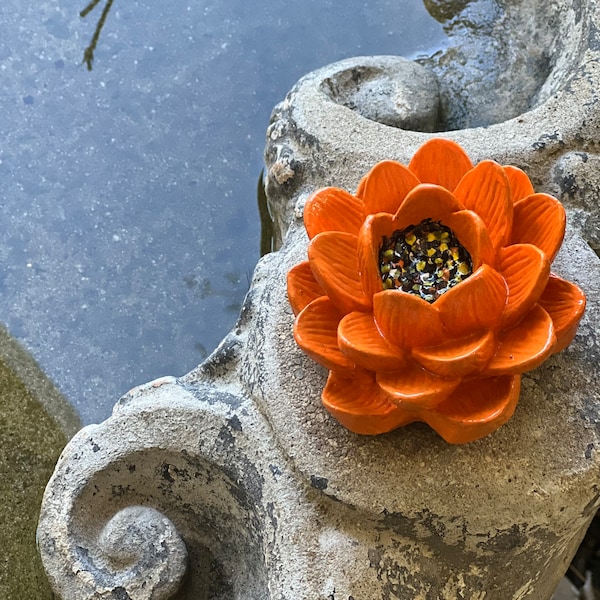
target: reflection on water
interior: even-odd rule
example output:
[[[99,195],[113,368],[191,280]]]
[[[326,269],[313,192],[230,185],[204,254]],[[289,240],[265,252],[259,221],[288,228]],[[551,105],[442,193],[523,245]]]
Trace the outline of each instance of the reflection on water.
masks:
[[[85,2],[39,0],[34,7],[19,0],[5,0],[0,6],[4,40],[0,48],[0,84],[3,91],[0,108],[0,223],[0,316],[13,335],[27,347],[87,423],[106,419],[116,399],[130,387],[165,374],[180,375],[195,367],[233,325],[260,251],[255,179],[261,168],[265,133],[271,109],[303,74],[344,57],[366,54],[427,54],[443,42],[442,27],[426,11],[421,0],[356,2],[325,0],[294,2],[204,0],[197,2],[165,2],[161,0],[115,1],[96,47],[93,72],[80,63],[104,1],[84,20],[77,13]]]
[[[430,14],[440,22],[443,23],[449,20],[460,13],[461,11],[465,9],[472,0],[423,0],[425,6]]]
[[[89,45],[85,48],[83,61],[86,65],[88,70],[91,71],[93,62],[95,49],[102,30],[106,21],[108,15],[112,6],[113,0],[107,0],[103,8],[91,41]],[[80,17],[85,17],[96,7],[100,0],[92,0],[80,13]]]
[[[28,354],[0,326],[0,546],[4,560],[0,560],[0,599],[25,598],[33,600],[46,600],[52,597],[36,548],[35,537],[37,522],[43,491],[66,440],[80,427],[80,423],[67,402],[55,389]]]
[[[257,185],[257,200],[261,230],[260,241],[260,255],[261,257],[275,250],[274,243],[274,222],[271,213],[266,193],[264,178],[264,171],[261,172]]]

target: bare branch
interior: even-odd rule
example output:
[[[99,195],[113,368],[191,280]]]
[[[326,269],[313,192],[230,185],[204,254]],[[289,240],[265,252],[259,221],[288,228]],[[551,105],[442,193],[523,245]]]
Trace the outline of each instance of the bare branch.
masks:
[[[113,2],[113,0],[107,0],[99,20],[96,26],[95,32],[89,45],[84,51],[83,62],[86,63],[88,70],[92,71],[92,65],[94,58],[94,52],[101,32]],[[93,0],[79,13],[82,18],[86,16],[99,4],[100,0]]]

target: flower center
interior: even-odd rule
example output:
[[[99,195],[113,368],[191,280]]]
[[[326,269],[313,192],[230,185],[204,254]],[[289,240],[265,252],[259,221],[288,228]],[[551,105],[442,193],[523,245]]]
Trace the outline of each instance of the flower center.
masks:
[[[384,290],[396,289],[417,295],[431,303],[451,288],[472,274],[472,261],[469,253],[460,243],[451,229],[430,219],[426,219],[415,225],[411,225],[402,230],[394,231],[390,238],[384,235],[379,253],[379,267]]]

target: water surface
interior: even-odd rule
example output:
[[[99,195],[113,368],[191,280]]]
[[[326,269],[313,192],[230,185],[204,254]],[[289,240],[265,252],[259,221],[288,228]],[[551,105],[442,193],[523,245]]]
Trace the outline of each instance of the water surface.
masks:
[[[92,73],[81,64],[83,50],[89,42],[103,2],[83,21],[78,15],[86,2],[5,0],[0,6],[3,37],[0,47],[0,320],[34,357],[87,423],[106,419],[116,399],[131,387],[165,374],[181,375],[198,365],[233,325],[259,255],[259,222],[256,204],[256,181],[261,170],[265,131],[272,108],[302,75],[323,65],[351,56],[376,54],[427,55],[444,43],[442,26],[429,16],[420,0],[362,2],[311,0],[297,2],[200,0],[185,2],[115,0],[98,44]]]

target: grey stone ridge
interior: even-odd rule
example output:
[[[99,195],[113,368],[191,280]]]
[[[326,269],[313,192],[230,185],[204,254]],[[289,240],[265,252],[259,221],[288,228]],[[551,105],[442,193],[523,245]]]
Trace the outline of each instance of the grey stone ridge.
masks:
[[[569,224],[567,237],[552,270],[586,290],[589,305],[573,345],[523,378],[521,398],[514,417],[494,434],[465,446],[449,446],[427,427],[418,423],[379,437],[358,436],[345,430],[323,410],[319,399],[327,373],[298,350],[292,336],[293,316],[286,297],[286,272],[306,256],[307,240],[301,219],[304,200],[316,188],[333,184],[353,191],[362,175],[379,159],[408,161],[417,148],[434,134],[413,129],[430,129],[445,101],[435,104],[445,85],[421,67],[395,57],[353,58],[305,76],[274,111],[267,138],[267,194],[276,222],[280,249],[260,261],[237,325],[208,360],[183,378],[166,377],[135,389],[120,400],[108,421],[82,429],[66,447],[45,493],[38,531],[40,552],[55,594],[64,599],[312,599],[335,600],[408,599],[549,600],[600,503],[600,432],[599,373],[600,261],[590,246],[598,248],[600,186],[598,144],[598,10],[594,2],[552,2],[556,32],[548,72],[526,111],[484,128],[458,130],[443,134],[463,145],[475,163],[486,157],[525,168],[538,190],[554,194],[566,204]],[[416,105],[394,100],[417,79],[424,84]],[[515,3],[506,2],[508,24]]]

